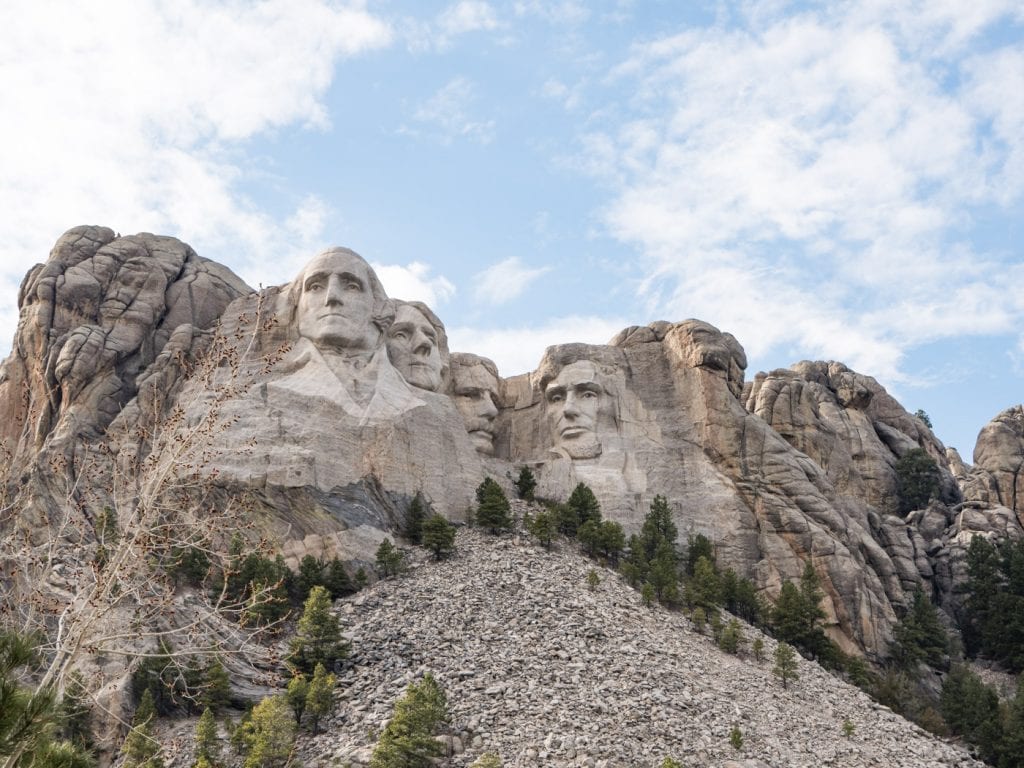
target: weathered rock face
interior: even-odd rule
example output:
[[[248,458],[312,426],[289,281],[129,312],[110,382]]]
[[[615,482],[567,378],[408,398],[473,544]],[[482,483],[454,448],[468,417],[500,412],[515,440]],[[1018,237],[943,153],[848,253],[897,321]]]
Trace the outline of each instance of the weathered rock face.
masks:
[[[207,262],[176,240],[146,235],[117,239],[110,230],[85,226],[62,236],[48,263],[31,271],[22,290],[19,333],[0,386],[0,414],[19,469],[45,468],[53,456],[85,451],[96,464],[113,461],[100,479],[155,452],[155,435],[172,429],[181,470],[203,474],[210,500],[245,497],[254,521],[293,561],[308,553],[368,561],[381,538],[399,525],[415,493],[451,519],[463,519],[485,474],[504,483],[524,463],[536,470],[540,495],[564,500],[579,481],[594,489],[605,515],[636,532],[655,494],[667,497],[682,535],[701,533],[715,541],[719,558],[773,596],[810,561],[822,580],[832,636],[846,649],[884,655],[894,622],[910,591],[924,584],[946,604],[957,574],[954,553],[980,528],[1016,535],[1021,525],[998,504],[1017,505],[1022,434],[1019,410],[991,429],[976,471],[948,461],[942,444],[873,380],[836,363],[806,362],[744,382],[746,359],[738,340],[699,320],[627,328],[606,345],[565,344],[548,349],[535,372],[502,381],[491,362],[467,353],[448,353],[443,324],[427,306],[389,299],[369,264],[351,250],[335,248],[318,255],[290,284],[253,293],[227,270]],[[942,477],[941,499],[904,517],[897,516],[895,462],[916,447],[936,458]],[[989,497],[961,505],[957,479],[968,478]],[[38,470],[36,494],[54,509],[59,500]]]
[[[1024,406],[1019,405],[999,413],[979,434],[974,452],[974,468],[971,486],[971,498],[980,501],[986,501],[1012,509],[1024,526],[1024,455]]]
[[[201,329],[213,326],[233,299],[251,290],[227,268],[198,256],[190,247],[174,238],[143,234],[122,238],[106,227],[84,226],[67,231],[57,242],[47,262],[33,268],[24,279],[19,296],[20,320],[12,351],[0,370],[0,437],[11,450],[16,468],[26,466],[47,445],[50,449],[70,445],[78,438],[100,435],[136,393],[136,380],[154,361],[176,330],[186,326]]]

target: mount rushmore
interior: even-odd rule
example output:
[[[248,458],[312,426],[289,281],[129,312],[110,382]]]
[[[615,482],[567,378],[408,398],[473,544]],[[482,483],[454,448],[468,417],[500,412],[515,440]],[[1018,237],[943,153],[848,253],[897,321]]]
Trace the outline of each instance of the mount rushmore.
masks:
[[[963,575],[962,554],[973,535],[1024,536],[1024,414],[1020,406],[1003,412],[981,432],[971,467],[870,378],[835,362],[804,362],[747,379],[744,349],[733,336],[697,319],[625,328],[605,345],[568,343],[548,348],[532,373],[505,378],[482,356],[449,350],[443,323],[427,305],[388,297],[370,265],[354,251],[335,247],[315,256],[290,284],[253,291],[225,267],[205,259],[177,239],[147,234],[122,237],[102,226],[72,228],[58,240],[47,261],[29,271],[19,293],[20,320],[11,353],[0,368],[0,435],[8,455],[7,490],[21,493],[15,516],[1,520],[5,534],[45,537],[60,507],[72,500],[91,514],[108,503],[112,478],[154,453],[162,429],[190,446],[177,471],[200,474],[209,489],[204,504],[245,494],[255,528],[292,561],[307,553],[367,563],[379,542],[399,527],[415,494],[451,520],[465,520],[479,482],[489,475],[508,488],[521,466],[534,471],[538,496],[563,500],[580,481],[593,489],[607,517],[636,532],[655,495],[665,495],[682,535],[704,534],[715,544],[719,562],[750,578],[769,599],[811,562],[823,586],[830,635],[847,652],[884,656],[897,617],[920,586],[955,620],[960,609],[953,586]],[[895,462],[912,449],[923,449],[940,468],[940,493],[925,508],[900,513]]]

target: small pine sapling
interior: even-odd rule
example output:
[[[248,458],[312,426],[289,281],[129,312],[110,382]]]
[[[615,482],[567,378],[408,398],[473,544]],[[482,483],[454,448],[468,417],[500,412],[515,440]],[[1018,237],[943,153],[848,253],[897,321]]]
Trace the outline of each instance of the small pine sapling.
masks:
[[[852,737],[852,736],[855,731],[855,725],[849,717],[844,719],[842,724],[842,728],[844,736],[848,739]]]
[[[796,654],[792,646],[784,642],[779,642],[774,653],[774,662],[773,673],[782,681],[784,689],[788,687],[789,681],[795,681],[799,679],[797,667]]]
[[[691,617],[695,631],[702,635],[705,631],[707,620],[706,614],[703,607],[698,606],[693,609]]]
[[[764,643],[762,637],[758,637],[753,641],[752,648],[752,653],[755,660],[760,664],[764,659]]]
[[[730,732],[729,740],[732,747],[738,751],[742,750],[744,741],[744,738],[742,732],[739,727],[734,725]]]
[[[587,572],[587,584],[590,591],[595,591],[600,583],[601,580],[596,570],[592,568]]]
[[[655,591],[653,586],[649,582],[645,582],[641,590],[641,596],[642,604],[646,607],[652,607],[655,597]]]

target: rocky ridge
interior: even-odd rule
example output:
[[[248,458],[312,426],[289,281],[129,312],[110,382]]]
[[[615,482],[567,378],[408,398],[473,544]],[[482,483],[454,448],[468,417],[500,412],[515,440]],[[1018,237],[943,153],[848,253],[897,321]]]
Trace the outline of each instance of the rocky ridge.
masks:
[[[680,613],[641,606],[639,595],[612,571],[598,567],[602,583],[591,592],[585,578],[593,564],[564,543],[550,553],[520,537],[494,538],[474,530],[461,530],[453,559],[437,563],[420,558],[405,576],[383,582],[336,605],[353,641],[353,664],[339,676],[340,708],[319,737],[305,737],[298,750],[306,765],[367,765],[374,741],[408,683],[431,670],[446,692],[452,717],[448,766],[467,766],[483,752],[498,752],[506,766],[595,767],[657,766],[668,755],[686,765],[758,768],[773,766],[884,766],[897,768],[979,765],[958,747],[936,739],[809,661],[799,660],[800,679],[785,691],[770,670],[775,641],[765,636],[765,660],[757,663],[747,652],[738,658],[720,651]],[[744,747],[738,752],[728,743],[733,725],[743,731]],[[851,738],[844,738],[842,725],[847,717],[856,726]],[[748,641],[758,632],[745,626]]]

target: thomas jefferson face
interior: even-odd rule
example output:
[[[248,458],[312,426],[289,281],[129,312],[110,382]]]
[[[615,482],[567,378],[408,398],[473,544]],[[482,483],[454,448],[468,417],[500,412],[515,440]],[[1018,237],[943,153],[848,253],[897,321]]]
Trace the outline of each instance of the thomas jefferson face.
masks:
[[[457,365],[452,366],[453,399],[464,420],[467,431],[477,452],[486,455],[494,455],[494,422],[498,412],[496,401],[498,390],[498,380],[481,364],[471,366]]]
[[[375,299],[372,293],[368,265],[355,254],[337,251],[329,251],[315,258],[303,271],[300,297],[297,310],[298,331],[300,336],[308,338],[320,349],[337,350],[349,349],[362,350],[372,349],[379,340],[380,332],[372,322]]]
[[[394,321],[388,330],[386,342],[389,356],[392,363],[410,385],[430,391],[437,391],[441,385],[442,362],[438,345],[437,333],[434,327],[424,315],[413,306],[405,304],[399,306]]]
[[[593,458],[601,454],[601,445],[597,433],[599,421],[607,415],[611,399],[597,380],[597,370],[591,362],[579,361],[567,366],[545,386],[546,413],[555,445],[564,450],[574,459]]]

